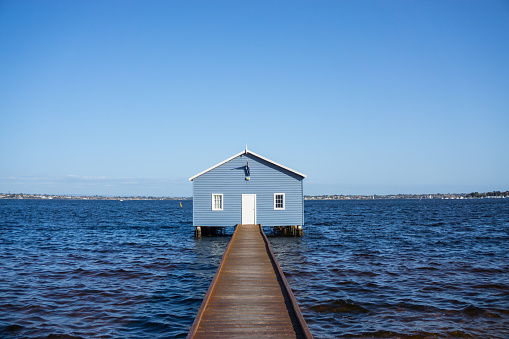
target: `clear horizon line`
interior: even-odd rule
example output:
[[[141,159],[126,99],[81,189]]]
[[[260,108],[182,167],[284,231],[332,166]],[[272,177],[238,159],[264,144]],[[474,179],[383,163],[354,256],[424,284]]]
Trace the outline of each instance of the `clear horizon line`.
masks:
[[[72,197],[97,197],[120,198],[194,198],[191,196],[180,196],[158,195],[113,195],[91,194],[60,194],[38,193],[10,192],[6,193],[4,192],[0,192],[0,195],[16,195],[39,196],[59,196],[63,197],[67,196]],[[443,193],[439,192],[435,193],[404,193],[382,194],[310,194],[303,194],[303,197],[346,196],[344,197],[355,196],[367,197],[380,196],[395,196],[402,195],[413,196],[446,195],[467,195],[473,193],[477,193],[481,194],[485,193],[498,192],[504,193],[509,191],[493,190],[495,191],[477,192],[467,192]]]

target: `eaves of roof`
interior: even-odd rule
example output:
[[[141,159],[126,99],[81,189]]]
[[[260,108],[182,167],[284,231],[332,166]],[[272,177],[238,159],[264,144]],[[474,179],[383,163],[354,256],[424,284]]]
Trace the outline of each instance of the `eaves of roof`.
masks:
[[[291,169],[269,159],[250,151],[246,148],[247,149],[243,151],[217,164],[199,173],[194,176],[189,178],[190,181],[192,181],[196,178],[208,172],[213,169],[218,167],[227,162],[241,155],[246,154],[250,154],[261,159],[273,164],[281,168],[298,175],[305,179],[306,175]]]

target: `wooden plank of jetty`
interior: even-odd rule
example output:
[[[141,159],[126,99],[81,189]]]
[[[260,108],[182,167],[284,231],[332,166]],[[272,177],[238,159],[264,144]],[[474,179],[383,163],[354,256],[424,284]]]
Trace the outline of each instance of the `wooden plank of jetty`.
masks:
[[[217,271],[211,283],[188,335],[189,338],[313,338],[298,306],[295,298],[276,259],[261,225],[238,225],[230,241]]]

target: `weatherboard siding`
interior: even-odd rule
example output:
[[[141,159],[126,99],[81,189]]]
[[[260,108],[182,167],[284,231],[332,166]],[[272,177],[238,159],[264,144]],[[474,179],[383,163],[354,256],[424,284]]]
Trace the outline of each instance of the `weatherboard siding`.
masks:
[[[303,204],[302,177],[250,154],[243,154],[193,179],[193,226],[233,226],[241,223],[241,213],[242,194],[256,194],[256,222],[264,226],[278,226],[303,225]],[[223,211],[213,211],[211,199],[214,193],[223,194]],[[274,210],[274,193],[285,193],[285,210]],[[245,171],[246,161],[249,161],[250,175],[250,181],[245,180],[246,175]]]

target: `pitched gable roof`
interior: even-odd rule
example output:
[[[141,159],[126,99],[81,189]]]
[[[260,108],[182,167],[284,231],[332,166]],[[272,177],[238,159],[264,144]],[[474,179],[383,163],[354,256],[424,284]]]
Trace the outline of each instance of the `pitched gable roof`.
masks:
[[[306,175],[298,172],[287,167],[279,164],[273,161],[255,153],[251,151],[250,151],[246,148],[245,150],[221,162],[190,178],[188,180],[192,181],[196,178],[225,163],[241,155],[248,154],[252,155],[258,158],[273,164],[274,165],[281,168],[298,175],[305,179]]]

